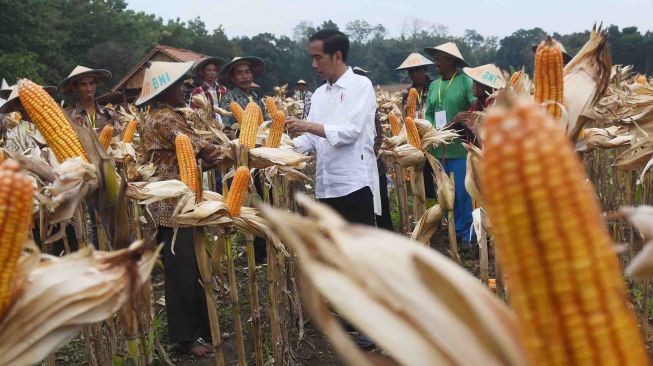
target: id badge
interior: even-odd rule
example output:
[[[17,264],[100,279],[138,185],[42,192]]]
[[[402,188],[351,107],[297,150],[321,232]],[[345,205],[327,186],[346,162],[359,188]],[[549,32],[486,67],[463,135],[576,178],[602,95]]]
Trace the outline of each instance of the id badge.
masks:
[[[447,123],[446,111],[444,110],[440,111],[435,112],[435,123],[437,128],[443,128]]]

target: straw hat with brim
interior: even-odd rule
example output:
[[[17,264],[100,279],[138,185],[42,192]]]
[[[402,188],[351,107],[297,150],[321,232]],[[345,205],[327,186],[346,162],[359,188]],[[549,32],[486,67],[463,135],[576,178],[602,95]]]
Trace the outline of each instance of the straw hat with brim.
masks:
[[[471,66],[464,59],[458,48],[454,42],[448,42],[441,45],[434,47],[430,47],[424,48],[424,51],[431,56],[434,56],[439,53],[443,53],[449,56],[453,57],[458,60],[460,65],[468,67]]]
[[[258,57],[250,56],[246,56],[244,57],[237,57],[233,58],[230,62],[223,66],[221,70],[218,78],[221,83],[228,85],[232,84],[231,81],[231,74],[233,69],[239,64],[246,63],[250,65],[252,73],[255,77],[262,74],[264,71],[264,61]]]
[[[0,109],[0,113],[9,113],[17,110],[20,105],[19,93],[17,85],[13,85],[9,87],[10,93],[6,100],[4,104],[1,104]],[[41,86],[49,95],[53,95],[56,92],[57,88],[53,86]]]
[[[415,52],[410,54],[402,63],[396,70],[402,70],[420,67],[425,67],[433,64],[434,63],[419,53]]]
[[[573,57],[568,53],[563,45],[559,42],[555,40],[552,40],[560,47],[563,57],[563,63],[568,63]],[[533,45],[532,48],[533,53],[535,53],[537,51],[538,45]]]
[[[136,100],[135,105],[139,106],[151,100],[155,97],[160,94],[186,76],[192,70],[195,61],[183,62],[167,62],[153,61],[145,71],[143,81],[140,97]]]
[[[358,75],[367,76],[368,72],[368,71],[360,67],[356,66],[352,68],[352,70],[353,72]]]
[[[196,74],[197,72],[198,74],[202,72],[204,67],[210,64],[213,64],[220,68],[226,63],[226,60],[220,57],[207,57],[196,63],[194,69]]]
[[[501,73],[500,69],[493,64],[488,64],[472,68],[470,67],[465,67],[462,69],[463,73],[467,75],[472,79],[477,82],[483,85],[490,87],[494,89],[499,89],[505,87],[506,83]]]
[[[4,78],[3,78],[0,84],[0,98],[6,99],[9,95],[11,92],[11,88],[8,84]]]
[[[296,83],[298,86],[299,84],[308,85],[308,83],[302,79],[298,80]]]
[[[75,89],[74,88],[74,82],[78,80],[83,77],[91,75],[95,76],[97,84],[103,83],[109,80],[112,75],[110,71],[103,69],[92,69],[83,66],[77,65],[69,75],[69,76],[60,82],[57,89],[62,91],[67,94],[73,94]]]

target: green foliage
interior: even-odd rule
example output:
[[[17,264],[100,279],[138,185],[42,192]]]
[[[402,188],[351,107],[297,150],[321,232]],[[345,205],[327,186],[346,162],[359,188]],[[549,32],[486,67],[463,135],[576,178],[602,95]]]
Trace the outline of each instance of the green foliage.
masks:
[[[382,24],[370,24],[365,19],[354,20],[341,27],[330,19],[316,25],[308,21],[301,21],[294,29],[291,37],[263,33],[250,37],[227,38],[223,27],[209,30],[199,17],[188,21],[177,19],[166,21],[154,15],[126,9],[126,0],[83,1],[79,0],[3,0],[0,15],[0,75],[12,84],[19,77],[27,77],[41,83],[56,85],[77,65],[106,68],[113,72],[113,82],[121,79],[153,46],[164,45],[189,49],[209,55],[222,57],[228,60],[238,55],[253,55],[263,58],[266,63],[266,72],[257,81],[268,94],[273,86],[288,83],[292,86],[300,78],[309,81],[315,87],[321,83],[312,69],[310,58],[307,53],[307,39],[317,30],[327,28],[339,28],[350,36],[351,44],[349,64],[369,70],[371,79],[378,84],[407,83],[409,78],[405,72],[396,72],[396,68],[410,52],[423,52],[423,48],[454,40],[470,64],[479,65],[494,62],[503,69],[518,69],[525,64],[527,71],[532,71],[533,59],[531,47],[545,38],[547,34],[542,28],[521,29],[502,39],[484,36],[472,29],[466,30],[462,36],[452,36],[444,25],[429,24],[416,20],[406,25],[398,36],[390,37]],[[608,29],[610,46],[614,63],[634,65],[636,71],[651,74],[653,70],[653,32],[643,34],[635,27],[621,28],[611,25]],[[564,35],[552,34],[556,39],[560,40],[571,54],[575,54],[588,39],[589,31]],[[98,92],[103,93],[111,85],[106,85]]]

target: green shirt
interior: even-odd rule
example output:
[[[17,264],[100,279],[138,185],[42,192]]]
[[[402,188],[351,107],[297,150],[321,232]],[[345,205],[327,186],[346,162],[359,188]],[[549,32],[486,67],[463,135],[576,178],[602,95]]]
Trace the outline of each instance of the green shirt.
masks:
[[[456,115],[460,112],[468,111],[472,104],[476,99],[472,91],[473,80],[466,75],[458,72],[451,80],[443,80],[440,78],[432,82],[429,88],[426,104],[425,117],[435,126],[435,113],[439,111],[446,111],[446,117],[447,123],[450,123]],[[438,158],[456,158],[462,158],[467,156],[467,152],[458,138],[450,144],[436,149],[432,149],[431,153]],[[441,95],[442,100],[439,99]]]

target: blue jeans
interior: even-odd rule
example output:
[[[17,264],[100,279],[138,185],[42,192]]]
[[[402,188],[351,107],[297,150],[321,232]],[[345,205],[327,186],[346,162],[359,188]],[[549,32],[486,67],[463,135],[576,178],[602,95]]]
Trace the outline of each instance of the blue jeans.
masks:
[[[475,241],[475,235],[471,229],[473,223],[472,212],[473,208],[472,199],[465,187],[464,183],[466,172],[466,158],[447,158],[441,161],[445,171],[449,176],[452,172],[454,176],[455,193],[454,210],[454,218],[456,235],[460,237],[465,241]]]

